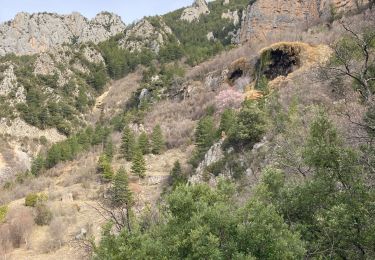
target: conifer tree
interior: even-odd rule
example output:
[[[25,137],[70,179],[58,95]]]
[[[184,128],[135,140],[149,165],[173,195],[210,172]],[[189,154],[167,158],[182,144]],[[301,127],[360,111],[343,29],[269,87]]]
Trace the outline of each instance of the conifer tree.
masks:
[[[178,161],[179,160],[175,161],[174,165],[170,173],[171,178],[172,186],[177,186],[179,184],[184,182],[185,180],[185,176],[184,178],[180,162]]]
[[[40,174],[44,167],[45,162],[43,157],[40,155],[39,155],[33,160],[31,168],[31,174],[35,176],[38,176]]]
[[[104,152],[106,156],[107,156],[109,160],[112,160],[113,159],[114,151],[114,147],[113,143],[111,139],[109,139],[105,145]]]
[[[164,139],[160,125],[156,125],[153,130],[152,135],[152,153],[155,154],[161,154],[162,150],[164,149],[165,143]]]
[[[102,155],[101,155],[99,159],[98,164],[97,170],[99,174],[101,174],[104,181],[108,181],[112,180],[113,175],[113,171],[109,160],[107,156],[104,154]]]
[[[135,143],[135,137],[133,131],[128,127],[130,126],[126,126],[124,129],[122,138],[121,151],[122,154],[127,161],[131,161],[132,160]]]
[[[131,232],[131,213],[134,202],[131,190],[130,191],[129,184],[128,175],[124,168],[120,168],[114,177],[112,182],[112,186],[109,191],[110,191],[110,200],[112,208],[120,210],[120,212],[125,213],[125,217],[121,217],[120,224],[121,227],[127,226],[128,232]]]
[[[111,205],[116,208],[123,207],[129,208],[132,206],[133,202],[132,194],[130,190],[129,185],[128,175],[124,168],[120,168],[114,177],[112,182],[112,186],[110,191],[111,195]]]
[[[144,155],[149,153],[150,148],[149,147],[149,140],[147,134],[144,132],[142,132],[139,137],[138,140],[138,145]]]
[[[218,134],[219,138],[224,132],[227,136],[230,131],[230,129],[234,127],[235,125],[236,119],[236,115],[234,110],[232,109],[226,109],[221,116],[220,125],[219,124]]]
[[[133,174],[137,175],[141,178],[143,178],[147,175],[145,175],[146,171],[146,164],[141,150],[137,145],[136,148],[134,150],[134,156],[133,156],[131,169]]]
[[[210,148],[213,143],[215,139],[215,132],[216,134],[213,118],[210,116],[209,116],[202,118],[198,123],[198,125],[195,132],[195,142],[197,146],[197,149],[199,154],[203,154]]]

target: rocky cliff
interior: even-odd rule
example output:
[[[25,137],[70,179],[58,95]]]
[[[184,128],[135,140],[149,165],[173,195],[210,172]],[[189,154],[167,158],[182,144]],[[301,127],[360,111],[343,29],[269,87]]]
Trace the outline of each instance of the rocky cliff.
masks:
[[[147,19],[143,19],[134,25],[134,27],[128,29],[125,34],[124,38],[120,40],[120,47],[127,49],[131,52],[140,51],[144,48],[148,48],[157,53],[158,53],[161,47],[168,41],[168,37],[173,33],[171,29],[165,23],[162,18],[158,17],[151,22]]]
[[[111,13],[104,12],[99,14],[94,19],[90,20],[78,13],[73,13],[69,15],[62,15],[47,13],[30,14],[26,13],[20,13],[12,20],[0,25],[0,56],[10,53],[14,53],[22,55],[27,54],[32,54],[49,50],[50,48],[60,46],[65,43],[83,42],[87,42],[91,41],[97,43],[124,31],[126,27],[119,16]]]
[[[295,33],[308,28],[315,23],[334,18],[339,15],[350,12],[354,12],[359,9],[364,7],[368,4],[368,0],[302,0],[298,1],[292,0],[258,0],[249,6],[243,20],[242,28],[240,34],[241,42],[245,42],[251,40],[263,40],[268,39],[276,34]]]
[[[211,13],[210,12],[210,11],[207,4],[205,0],[196,0],[191,7],[186,8],[183,12],[181,16],[181,20],[184,20],[188,22],[192,22],[196,20],[199,20],[199,17],[202,15]]]

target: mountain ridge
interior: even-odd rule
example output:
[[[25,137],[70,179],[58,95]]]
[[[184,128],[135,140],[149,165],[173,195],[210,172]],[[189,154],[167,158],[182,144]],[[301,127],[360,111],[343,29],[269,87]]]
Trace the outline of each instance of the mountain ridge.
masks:
[[[92,42],[97,43],[106,40],[115,35],[124,31],[126,27],[120,17],[116,14],[105,12],[100,13],[90,20],[76,11],[68,15],[60,15],[56,13],[39,13],[31,14],[22,12],[17,14],[13,20],[0,24],[0,56],[10,53],[14,53],[18,55],[28,55],[49,50],[50,48],[59,46],[64,44]]]

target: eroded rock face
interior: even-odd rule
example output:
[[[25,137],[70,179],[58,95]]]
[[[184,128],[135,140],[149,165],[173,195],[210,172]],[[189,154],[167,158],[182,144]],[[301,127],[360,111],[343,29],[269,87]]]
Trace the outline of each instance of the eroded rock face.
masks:
[[[199,165],[196,170],[196,173],[189,180],[189,182],[195,184],[199,183],[203,183],[205,180],[205,169],[209,166],[219,161],[224,158],[224,154],[221,147],[223,142],[221,141],[216,143],[209,149],[209,150],[206,154],[204,159]],[[213,182],[215,179],[214,175],[213,177],[208,176]]]
[[[191,7],[186,8],[183,12],[180,19],[188,22],[192,22],[198,20],[201,15],[209,14],[211,12],[210,11],[207,4],[205,0],[196,0]]]
[[[257,40],[265,40],[270,38],[277,34],[295,34],[304,29],[308,28],[316,22],[324,21],[334,14],[346,13],[368,5],[368,0],[298,0],[259,0],[249,6],[243,18],[243,22],[240,35],[240,41],[243,42]]]
[[[57,74],[57,85],[61,87],[68,83],[74,75],[73,69],[74,70],[84,74],[88,74],[89,70],[86,65],[81,62],[80,60],[74,59],[75,55],[79,52],[82,53],[84,59],[91,63],[97,64],[104,63],[104,59],[100,53],[94,48],[90,46],[85,46],[81,48],[71,48],[67,46],[62,46],[60,47],[54,48],[47,52],[43,52],[37,55],[36,60],[34,64],[34,74],[36,75],[51,76]]]
[[[0,150],[0,185],[3,185],[7,181],[11,179],[18,173],[24,172],[28,169],[30,169],[31,163],[31,156],[24,151],[23,147],[17,145],[5,143],[1,140],[0,141],[2,147]]]
[[[11,94],[13,94],[12,103],[21,103],[25,102],[26,98],[25,91],[24,87],[20,85],[17,81],[17,78],[14,72],[14,67],[11,63],[8,68],[2,73],[2,78],[3,78],[0,82],[0,96],[6,97]]]
[[[159,52],[160,48],[164,45],[168,38],[172,33],[172,31],[165,23],[160,17],[158,20],[158,25],[154,26],[151,22],[146,19],[143,19],[139,22],[132,28],[126,31],[125,37],[120,41],[120,45],[124,48],[129,50],[131,52],[140,51],[144,48],[148,48],[157,53]]]
[[[234,26],[237,26],[240,22],[240,17],[238,11],[239,10],[232,11],[228,10],[228,11],[223,13],[221,17],[223,18],[221,19],[228,19],[232,21]]]
[[[41,130],[35,127],[28,124],[21,119],[17,118],[10,123],[5,119],[0,119],[0,135],[7,135],[11,136],[15,138],[20,138],[39,139],[44,136],[49,142],[53,143],[65,140],[67,138],[61,134],[55,129],[51,129]]]
[[[126,26],[117,15],[109,13],[101,13],[91,20],[89,20],[78,13],[73,13],[69,15],[62,15],[46,13],[29,14],[27,13],[18,13],[12,21],[0,24],[0,56],[10,53],[15,53],[21,55],[33,54],[45,51],[55,47],[60,46],[65,43],[81,42],[81,43],[90,41],[97,43],[124,31]]]
[[[320,2],[322,2],[320,11],[324,13],[324,9],[329,9],[330,5],[334,14],[346,13],[363,7],[369,4],[369,0],[324,0]]]

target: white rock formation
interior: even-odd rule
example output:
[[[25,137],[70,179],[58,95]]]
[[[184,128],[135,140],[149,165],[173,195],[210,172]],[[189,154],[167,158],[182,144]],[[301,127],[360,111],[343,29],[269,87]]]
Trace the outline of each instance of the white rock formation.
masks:
[[[47,52],[43,52],[37,55],[36,60],[34,64],[34,74],[37,75],[51,76],[56,74],[58,77],[57,85],[61,87],[68,83],[74,75],[73,70],[77,71],[81,73],[86,74],[90,72],[86,65],[82,63],[79,59],[75,59],[75,55],[79,52],[83,53],[83,57],[89,62],[97,64],[104,63],[104,59],[100,53],[94,47],[88,46],[83,47],[82,49],[78,48],[71,48],[67,46],[60,47],[54,48]]]
[[[221,147],[223,142],[221,141],[214,144],[205,155],[204,159],[199,165],[196,170],[196,172],[189,180],[189,182],[195,184],[204,182],[205,176],[204,178],[205,169],[209,166],[219,161],[223,158],[224,158],[224,154]],[[216,179],[213,177],[209,179]]]
[[[232,11],[228,10],[228,11],[223,13],[221,17],[223,19],[228,19],[232,21],[235,26],[239,24],[240,22],[240,17],[238,11],[239,10]]]
[[[102,63],[104,63],[104,59],[101,54],[100,52],[95,49],[89,47],[85,47],[83,51],[83,54],[84,56],[89,62],[97,64]]]
[[[49,142],[53,143],[67,139],[65,136],[60,134],[56,129],[51,129],[41,130],[35,127],[28,124],[21,119],[17,118],[10,123],[5,119],[0,119],[0,135],[10,135],[15,138],[21,138],[38,139],[44,136]]]
[[[214,36],[213,32],[209,32],[206,36],[209,41],[211,41],[215,40],[215,36]]]
[[[45,52],[43,53],[41,53],[37,58],[35,62],[34,69],[34,74],[39,75],[53,75],[56,71],[55,63],[50,54]]]
[[[97,43],[124,31],[126,27],[119,16],[111,13],[101,13],[91,20],[89,20],[78,13],[73,13],[69,15],[62,15],[47,13],[27,14],[29,13],[18,13],[13,20],[0,24],[0,56],[10,53],[15,53],[20,55],[29,54],[33,54],[49,50],[65,43],[80,42],[87,42],[91,41]]]
[[[142,48],[147,48],[157,53],[159,52],[160,48],[164,45],[172,31],[165,23],[160,17],[158,21],[159,25],[157,26],[152,25],[151,22],[146,19],[143,19],[137,23],[134,27],[126,31],[125,37],[120,41],[120,45],[124,48],[132,52],[137,51],[141,51]]]
[[[190,22],[192,22],[198,20],[199,20],[200,16],[202,15],[206,15],[210,13],[210,11],[207,4],[205,0],[196,0],[191,7],[186,8],[183,12],[180,19],[183,20]]]
[[[14,72],[14,67],[11,63],[8,68],[4,71],[2,76],[3,78],[1,82],[0,83],[0,96],[4,96],[5,97],[12,93],[14,93],[14,98],[12,98],[11,102],[14,103],[20,103],[25,102],[26,98],[25,91],[24,87],[20,85],[17,81],[17,78]]]

